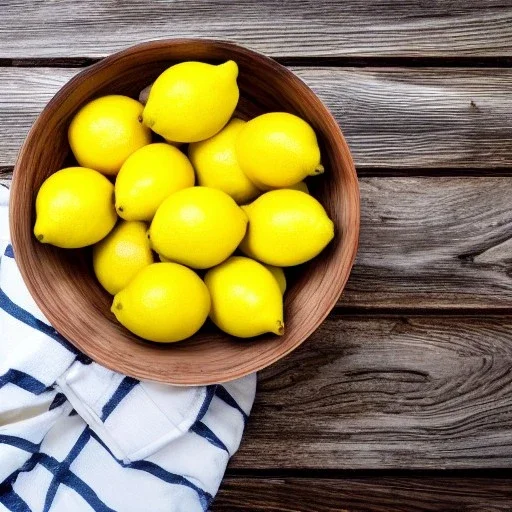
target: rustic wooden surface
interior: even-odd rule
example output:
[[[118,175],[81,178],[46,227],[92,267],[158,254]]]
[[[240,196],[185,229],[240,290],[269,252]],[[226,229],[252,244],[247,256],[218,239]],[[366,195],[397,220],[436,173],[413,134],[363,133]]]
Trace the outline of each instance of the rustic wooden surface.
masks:
[[[362,212],[361,246],[356,266],[338,308],[308,342],[291,356],[261,373],[258,395],[242,447],[232,461],[213,511],[317,512],[332,511],[512,511],[511,474],[495,468],[512,468],[512,207],[512,0],[430,2],[373,0],[297,2],[204,0],[164,2],[23,2],[19,0],[0,0],[0,181],[7,183],[16,153],[32,121],[52,95],[84,65],[137,41],[194,35],[230,39],[271,55],[291,66],[331,108],[350,143],[361,178]]]
[[[323,479],[307,477],[273,477],[267,478],[227,476],[216,500],[215,510],[225,510],[231,512],[301,512],[305,511],[324,512],[455,512],[466,511],[505,512],[511,510],[512,492],[509,478],[488,478],[434,477],[426,475],[414,478],[401,477],[329,478]]]
[[[502,169],[512,166],[512,143],[510,114],[512,110],[512,70],[492,68],[477,69],[467,68],[456,69],[432,68],[423,69],[387,68],[291,67],[295,72],[316,92],[334,114],[350,145],[358,170],[363,171],[384,172],[390,169],[428,169],[432,172],[439,168],[466,169]],[[22,139],[39,112],[60,87],[77,73],[78,69],[0,67],[0,115],[3,121],[0,125],[0,166],[12,166]]]
[[[512,302],[512,181],[510,177],[411,177],[389,178],[364,178],[360,180],[362,203],[362,224],[359,253],[348,285],[340,301],[340,305],[367,308],[483,308],[511,310]]]
[[[398,469],[454,469],[512,467],[512,319],[450,316],[386,317],[363,315],[355,317],[333,314],[309,341],[291,355],[260,373],[257,399],[244,442],[232,462],[232,468],[256,469]]]
[[[2,18],[0,34],[0,46],[3,56],[10,59],[52,57],[101,57],[136,42],[169,37],[198,36],[225,39],[247,45],[273,56],[313,57],[364,56],[512,56],[512,3],[508,0],[485,0],[477,3],[464,0],[421,2],[413,0],[398,1],[374,0],[329,1],[301,0],[282,2],[271,0],[243,0],[236,2],[228,0],[180,0],[169,2],[94,0],[78,4],[73,0],[24,2],[20,0],[1,0]]]

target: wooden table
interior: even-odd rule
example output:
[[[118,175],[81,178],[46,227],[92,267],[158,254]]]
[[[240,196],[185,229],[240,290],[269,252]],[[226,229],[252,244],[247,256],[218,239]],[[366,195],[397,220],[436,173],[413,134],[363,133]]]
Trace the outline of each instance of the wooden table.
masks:
[[[213,511],[409,511],[512,510],[512,424],[512,0],[431,0],[274,1],[182,0],[153,2],[0,0],[0,165],[2,180],[9,180],[16,153],[34,118],[56,91],[82,67],[135,42],[165,37],[198,36],[228,39],[261,51],[289,66],[314,89],[334,113],[351,146],[360,179],[362,202],[361,244],[355,268],[337,308],[304,347],[260,374],[258,395],[242,447],[231,463]]]

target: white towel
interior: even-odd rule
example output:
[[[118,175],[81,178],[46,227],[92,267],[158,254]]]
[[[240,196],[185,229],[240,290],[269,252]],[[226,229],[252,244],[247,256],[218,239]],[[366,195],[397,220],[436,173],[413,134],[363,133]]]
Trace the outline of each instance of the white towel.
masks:
[[[106,369],[79,352],[52,327],[37,307],[26,288],[16,265],[8,231],[8,189],[0,185],[0,511],[65,512],[97,511],[136,512],[185,512],[206,511],[217,491],[230,456],[237,450],[255,395],[256,379],[254,375],[223,385],[183,388],[134,379]]]

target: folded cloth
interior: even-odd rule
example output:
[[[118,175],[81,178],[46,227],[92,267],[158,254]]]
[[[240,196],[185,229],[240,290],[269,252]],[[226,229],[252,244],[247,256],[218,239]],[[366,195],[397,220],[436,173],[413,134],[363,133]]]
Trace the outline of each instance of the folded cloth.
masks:
[[[206,511],[217,491],[230,456],[237,450],[255,396],[256,376],[252,375],[224,385],[182,388],[134,379],[109,370],[95,363],[78,351],[52,327],[33,301],[21,278],[9,240],[7,212],[9,193],[7,188],[0,186],[0,511],[48,511],[185,512]]]

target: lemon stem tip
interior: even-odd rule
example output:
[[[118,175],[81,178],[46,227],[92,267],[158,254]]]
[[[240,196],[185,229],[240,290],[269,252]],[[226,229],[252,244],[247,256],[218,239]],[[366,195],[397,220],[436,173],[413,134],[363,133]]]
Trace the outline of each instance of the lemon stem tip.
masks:
[[[238,75],[238,66],[235,61],[231,60],[229,60],[219,65],[219,69],[226,70],[233,75],[235,79]]]
[[[325,171],[324,165],[320,164],[314,169],[314,175],[323,174]]]

